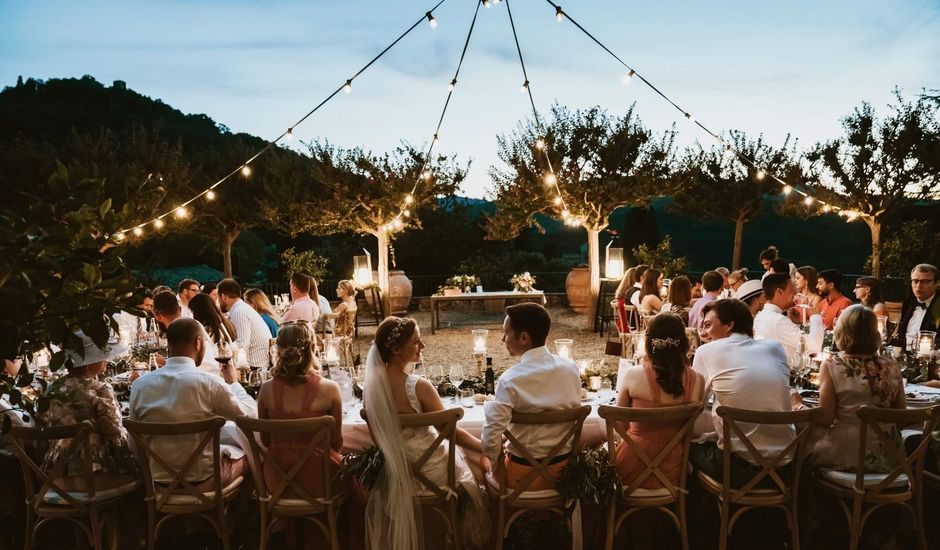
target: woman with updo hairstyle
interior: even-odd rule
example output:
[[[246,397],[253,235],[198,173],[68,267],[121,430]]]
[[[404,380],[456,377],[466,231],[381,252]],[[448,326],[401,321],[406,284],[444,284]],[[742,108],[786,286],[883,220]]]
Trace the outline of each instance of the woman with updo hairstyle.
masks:
[[[330,414],[335,420],[331,435],[331,446],[333,451],[329,457],[312,456],[306,463],[296,479],[303,488],[315,497],[325,495],[325,484],[331,481],[322,479],[323,467],[322,460],[330,460],[336,472],[343,462],[339,453],[343,448],[342,429],[342,400],[339,387],[335,382],[322,378],[317,371],[314,350],[314,336],[306,323],[289,323],[282,326],[277,337],[277,359],[270,373],[272,377],[261,386],[258,398],[258,418],[279,420],[319,418]],[[287,472],[294,464],[302,459],[303,451],[310,438],[306,435],[263,435],[262,442],[267,446],[271,459]],[[269,487],[276,487],[281,481],[275,469],[266,463],[264,470],[265,480]],[[294,492],[288,488],[286,497],[291,499]]]
[[[673,313],[660,313],[650,320],[646,333],[646,357],[643,364],[630,366],[624,372],[624,377],[617,403],[619,407],[653,408],[675,406],[702,401],[704,392],[704,377],[692,370],[688,358],[689,343],[685,324],[679,316]],[[682,428],[682,421],[670,425],[632,422],[626,433],[649,457],[655,457],[663,450]],[[615,468],[627,486],[646,469],[646,465],[630,452],[628,445],[622,443],[617,447]],[[681,463],[683,451],[682,446],[675,446],[660,467],[672,483],[677,483],[684,469]],[[651,476],[642,483],[641,488],[655,489],[664,487],[656,476]]]
[[[367,503],[366,522],[370,541],[381,541],[384,548],[444,547],[444,541],[421,541],[415,515],[420,513],[413,500],[415,491],[420,489],[412,473],[411,463],[422,457],[438,436],[437,430],[431,427],[401,428],[398,415],[443,411],[445,407],[432,382],[411,373],[411,366],[418,362],[425,346],[416,322],[410,318],[388,317],[378,327],[366,361],[367,371],[363,402],[372,436],[384,459],[384,464]],[[462,453],[458,452],[456,458],[456,480],[464,489],[460,498],[463,533],[458,535],[472,548],[486,548],[489,521],[482,494]],[[422,475],[443,488],[448,483],[448,450],[446,440],[438,446],[422,468]],[[480,440],[464,430],[457,428],[456,442],[459,446],[481,452]]]

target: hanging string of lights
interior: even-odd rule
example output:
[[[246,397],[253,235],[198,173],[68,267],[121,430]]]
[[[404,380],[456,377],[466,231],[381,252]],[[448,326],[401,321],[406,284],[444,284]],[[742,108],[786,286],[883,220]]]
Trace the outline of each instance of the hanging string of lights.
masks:
[[[537,132],[539,136],[533,146],[543,154],[549,171],[543,175],[544,184],[555,194],[552,200],[552,207],[558,211],[566,225],[573,227],[579,227],[583,221],[577,216],[571,213],[561,191],[559,181],[550,159],[544,138],[545,130],[535,104],[519,40],[510,5],[510,1],[506,0],[506,6],[524,80],[519,92],[527,94],[533,115]]]
[[[738,149],[730,142],[695,118],[692,113],[679,105],[633,67],[627,63],[585,28],[558,4],[551,0],[545,1],[555,8],[555,17],[558,22],[562,22],[566,19],[612,57],[628,71],[623,79],[627,83],[637,78],[677,110],[687,119],[721,144],[727,151],[732,153],[740,160],[754,169],[756,179],[761,179],[769,177],[781,185],[781,193],[785,195],[796,193],[802,196],[804,205],[811,206],[817,202],[824,213],[834,212],[846,217],[848,221],[853,221],[861,215],[859,212],[842,208],[812,196],[809,192],[791,185],[776,175],[771,173],[767,169]]]
[[[263,154],[270,150],[283,140],[291,140],[294,130],[341,92],[350,94],[352,90],[352,83],[377,61],[422,23],[426,21],[432,29],[438,25],[433,13],[447,0],[439,0],[436,4],[396,38],[381,51],[318,104],[311,109],[275,138],[267,142],[265,146],[233,170],[194,196],[187,200],[151,219],[140,223],[132,227],[125,228],[115,232],[112,238],[117,242],[122,242],[130,231],[135,237],[142,237],[147,227],[152,226],[156,229],[161,229],[165,224],[165,220],[171,215],[180,220],[188,219],[191,215],[191,205],[201,198],[210,201],[217,199],[217,192],[214,190],[237,174],[241,174],[245,178],[250,177],[252,173],[251,163]]]

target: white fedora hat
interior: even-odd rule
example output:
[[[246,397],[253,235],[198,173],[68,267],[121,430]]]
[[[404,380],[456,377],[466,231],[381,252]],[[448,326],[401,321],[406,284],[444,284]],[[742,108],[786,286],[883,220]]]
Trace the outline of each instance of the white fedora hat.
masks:
[[[107,361],[124,354],[128,351],[127,346],[121,343],[115,338],[110,339],[104,350],[100,348],[80,330],[74,334],[82,339],[84,347],[84,358],[72,352],[68,353],[73,362],[73,367],[79,367],[103,361]]]

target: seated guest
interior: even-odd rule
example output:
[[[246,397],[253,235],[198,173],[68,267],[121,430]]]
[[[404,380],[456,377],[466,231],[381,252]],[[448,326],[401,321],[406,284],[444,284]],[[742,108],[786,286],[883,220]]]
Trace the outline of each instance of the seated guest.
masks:
[[[819,304],[819,311],[822,315],[824,324],[827,330],[832,330],[835,320],[846,307],[852,305],[852,301],[841,293],[839,288],[842,278],[841,273],[833,269],[829,269],[818,273],[817,289],[822,298]]]
[[[811,266],[804,266],[797,269],[797,274],[793,277],[796,290],[798,294],[796,298],[797,304],[808,304],[813,312],[818,311],[819,302],[822,300],[816,289],[818,281],[818,274],[815,268]]]
[[[747,268],[743,268],[733,271],[728,275],[728,279],[729,287],[735,293],[741,285],[748,280],[747,275],[748,271]]]
[[[779,255],[779,251],[776,246],[771,245],[760,253],[759,258],[761,265],[765,271],[761,278],[765,277],[772,272],[772,262],[778,259]]]
[[[692,299],[696,300],[702,297],[703,294],[702,281],[701,277],[693,275],[689,277],[692,285]]]
[[[156,320],[165,327],[169,327],[170,324],[181,317],[180,305],[171,291],[165,291],[157,294],[154,298],[153,314]],[[219,365],[216,360],[217,354],[217,341],[213,341],[204,327],[201,333],[203,341],[204,353],[200,362],[196,364],[200,369],[211,374],[220,375]],[[156,358],[158,365],[162,366],[166,359],[158,353]],[[207,299],[194,296],[197,302]],[[200,309],[200,318],[205,316]]]
[[[692,290],[691,283],[687,276],[680,276],[673,279],[668,289],[668,293],[666,301],[662,306],[660,312],[670,312],[679,315],[687,325],[689,314],[691,308]]]
[[[67,368],[67,373],[50,384],[47,391],[50,401],[49,409],[39,416],[39,424],[46,428],[64,426],[90,420],[98,432],[89,439],[89,447],[82,452],[91,454],[96,491],[132,482],[138,469],[136,460],[128,445],[128,435],[122,424],[121,409],[111,385],[96,378],[107,370],[108,361],[124,353],[127,348],[116,340],[102,349],[83,333],[79,332],[75,334],[80,338],[84,347],[84,357],[69,353],[73,365]],[[48,472],[62,454],[69,448],[72,440],[57,440],[46,450],[42,467]],[[71,476],[84,476],[83,453],[76,453],[71,455],[65,474]],[[68,482],[77,480],[65,480],[70,487],[80,491],[84,489]]]
[[[766,300],[763,289],[762,281],[758,280],[750,280],[740,284],[736,291],[734,298],[743,301],[748,307],[752,315],[756,316],[764,307]]]
[[[626,333],[631,332],[627,322],[627,316],[625,308],[626,305],[631,305],[630,297],[635,288],[635,272],[636,268],[630,267],[625,273],[615,292],[615,299],[617,303],[617,309],[616,322],[619,333]]]
[[[887,308],[882,297],[879,278],[865,276],[857,279],[854,291],[856,297],[860,302],[864,306],[872,309],[876,316],[888,316]]]
[[[268,297],[261,289],[254,288],[245,291],[245,300],[253,309],[259,313],[270,331],[272,337],[276,337],[281,323],[280,317],[276,312]]]
[[[628,290],[625,294],[628,299],[628,303],[635,306],[639,312],[643,275],[650,267],[650,266],[643,264],[636,266],[634,273],[634,281],[633,288]]]
[[[262,385],[258,398],[258,418],[274,420],[316,418],[329,415],[336,419],[330,436],[333,452],[328,458],[337,471],[342,463],[340,452],[343,446],[342,431],[342,400],[339,387],[334,381],[323,379],[317,372],[311,331],[305,324],[291,324],[284,327],[279,333],[277,339],[278,359],[271,371],[272,379]],[[261,436],[263,444],[267,446],[271,458],[287,472],[301,458],[302,452],[309,441],[309,436],[270,436],[266,434]],[[299,484],[313,496],[324,496],[324,491],[323,466],[322,461],[328,457],[312,457],[305,465],[296,478]],[[268,487],[276,487],[280,481],[275,469],[266,463],[264,474]],[[288,497],[295,493],[288,488]]]
[[[912,269],[911,276],[911,287],[913,296],[908,297],[903,304],[900,320],[894,331],[891,344],[907,350],[916,345],[919,331],[934,331],[940,333],[940,301],[936,298],[938,269],[934,266],[929,264],[919,264]]]
[[[335,320],[332,316],[326,317],[327,314],[333,313],[329,300],[324,296],[319,294],[317,280],[310,276],[311,286],[310,297],[318,304],[320,315],[316,323],[315,329],[318,333],[324,330],[324,323],[326,323],[326,333],[333,333],[335,326]]]
[[[697,300],[690,311],[689,318],[689,328],[700,329],[703,319],[703,309],[709,303],[717,299],[723,285],[724,281],[723,277],[716,271],[707,271],[702,278],[702,284],[704,293],[702,297]]]
[[[212,300],[218,303],[218,292],[216,283],[205,283],[202,288],[202,293],[209,295]]]
[[[168,357],[163,368],[148,373],[136,380],[131,387],[130,406],[130,418],[134,420],[163,423],[202,420],[217,416],[232,420],[243,415],[255,417],[257,412],[255,401],[241,386],[234,366],[229,362],[221,371],[221,377],[206,373],[195,367],[202,361],[205,348],[202,326],[194,319],[178,318],[167,327]],[[197,441],[183,442],[177,436],[164,439],[156,437],[151,440],[151,449],[174,467],[181,467],[196,448]],[[243,474],[247,466],[243,451],[226,446],[226,455],[221,458],[221,475],[223,488]],[[207,445],[195,467],[189,470],[189,481],[204,481],[211,477],[213,450]],[[159,463],[154,462],[150,465],[155,481],[168,483],[172,478]],[[205,485],[196,485],[201,489],[209,489],[211,482],[210,478]]]
[[[320,315],[319,305],[310,297],[311,283],[311,278],[303,273],[296,273],[290,276],[290,291],[292,303],[282,318],[283,322],[298,321],[307,321],[312,325],[316,322]]]
[[[784,260],[779,258],[771,262],[771,273],[785,274],[790,275],[790,264]]]
[[[840,352],[831,356],[820,366],[820,384],[819,405],[824,411],[817,421],[818,426],[810,435],[814,463],[822,467],[840,470],[854,470],[858,465],[859,419],[856,414],[859,407],[867,405],[883,408],[906,409],[904,382],[898,365],[891,359],[878,354],[881,341],[876,314],[858,303],[849,307],[842,313],[834,331],[834,340]],[[882,443],[874,432],[869,432],[863,468],[869,472],[887,473],[897,466],[883,448]],[[900,433],[891,426],[890,432],[900,445]],[[800,395],[793,393],[794,406],[803,404]]]
[[[270,331],[262,318],[254,309],[241,299],[242,292],[239,284],[233,279],[225,279],[218,284],[220,307],[235,327],[235,335],[237,347],[247,350],[248,363],[251,367],[266,368],[270,365],[269,341],[271,337]]]
[[[629,367],[624,373],[624,381],[616,404],[622,407],[649,408],[674,406],[703,400],[704,391],[704,377],[692,370],[688,361],[689,342],[686,336],[686,324],[675,314],[663,313],[656,316],[650,321],[646,334],[646,358],[643,364]],[[637,423],[631,423],[627,433],[650,458],[656,457],[671,441],[682,427],[682,422],[677,425]],[[628,445],[622,443],[617,447],[615,467],[626,486],[646,470],[646,465],[635,455],[631,453]],[[682,446],[675,446],[660,467],[673,483],[678,483],[680,474],[683,470],[681,462],[683,451]],[[650,489],[661,488],[663,483],[654,476],[649,476],[641,486]]]
[[[763,308],[754,319],[754,337],[759,340],[774,340],[782,345],[789,359],[799,353],[801,341],[805,337],[807,352],[812,353],[819,353],[822,349],[825,332],[821,314],[814,313],[808,317],[809,333],[805,336],[800,327],[803,314],[799,307],[792,307],[795,294],[793,281],[788,274],[773,273],[763,279],[762,285],[766,302]]]
[[[496,384],[495,400],[486,404],[484,412],[485,418],[481,438],[482,451],[481,466],[485,472],[491,471],[492,462],[496,460],[501,448],[501,438],[508,427],[516,438],[527,443],[528,449],[536,459],[545,458],[570,427],[566,425],[512,425],[511,420],[513,412],[534,413],[552,409],[575,408],[580,405],[581,380],[578,368],[573,361],[551,354],[544,345],[552,325],[549,313],[540,304],[520,303],[506,308],[506,317],[503,324],[503,341],[511,357],[519,357],[520,362],[503,372]],[[511,443],[507,443],[505,464],[508,484],[513,487],[532,470],[527,460],[521,457]],[[558,476],[568,463],[565,459],[549,466],[550,476]],[[530,490],[548,489],[548,483],[540,477],[529,486]]]
[[[137,340],[142,334],[146,334],[150,329],[152,309],[153,305],[153,293],[148,288],[139,288],[135,293],[140,296],[141,300],[137,307],[138,311],[134,312],[122,311],[112,316],[118,324],[120,333],[125,332],[130,335],[131,342],[120,342],[127,345]]]
[[[779,342],[753,339],[753,319],[746,305],[739,300],[727,299],[710,303],[704,313],[703,331],[711,341],[697,348],[692,368],[705,377],[706,392],[711,391],[715,396],[715,408],[721,405],[748,410],[782,412],[791,410],[789,379],[790,373],[785,352]],[[692,444],[690,460],[694,466],[714,479],[722,480],[723,468],[722,418],[714,414],[713,418],[716,434],[706,435],[704,442]],[[740,426],[757,449],[763,453],[779,452],[786,448],[796,436],[792,425],[775,425],[745,424]],[[733,451],[731,469],[732,484],[738,487],[748,482],[757,472],[753,459],[740,439],[734,435],[732,439]]]
[[[732,292],[730,286],[730,271],[725,267],[717,267],[714,271],[718,272],[723,278],[723,282],[722,289],[719,294],[719,298],[730,298]]]
[[[355,329],[351,324],[346,312],[357,311],[356,296],[357,292],[353,283],[349,280],[340,280],[336,289],[336,296],[340,299],[340,303],[334,313],[336,317],[335,328],[334,332],[337,337],[351,337]]]
[[[660,293],[663,285],[663,277],[661,272],[656,269],[650,269],[645,271],[641,282],[640,301],[639,311],[641,315],[653,315],[659,312],[662,306],[662,301],[660,297]]]
[[[178,286],[177,295],[180,305],[182,317],[191,318],[192,316],[188,306],[189,300],[194,296],[202,292],[198,281],[191,279],[183,279]]]

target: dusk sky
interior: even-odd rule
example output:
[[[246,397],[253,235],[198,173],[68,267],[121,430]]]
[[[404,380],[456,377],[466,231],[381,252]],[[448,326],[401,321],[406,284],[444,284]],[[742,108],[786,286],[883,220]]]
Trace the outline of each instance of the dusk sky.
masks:
[[[119,79],[141,94],[160,99],[185,113],[203,113],[232,129],[272,138],[320,101],[436,3],[432,1],[160,1],[0,1],[0,86],[13,85],[19,75],[42,79],[90,75],[107,84]],[[717,130],[740,129],[779,145],[789,132],[804,146],[840,135],[839,120],[866,99],[884,113],[896,86],[909,99],[940,83],[940,4],[937,0],[888,2],[863,0],[763,2],[693,1],[634,2],[577,0],[560,3],[564,9],[626,61],[707,126]],[[341,94],[294,132],[304,142],[323,137],[341,146],[362,146],[377,152],[393,148],[402,140],[424,146],[432,135],[475,7],[475,0],[446,0],[436,13],[437,29],[422,24],[356,81],[351,96]],[[537,108],[545,111],[554,100],[573,108],[600,105],[619,115],[634,102],[645,125],[660,132],[676,123],[681,144],[713,141],[639,81],[623,84],[624,69],[568,22],[556,23],[552,6],[541,0],[513,0],[512,6]],[[463,194],[482,198],[490,185],[486,169],[496,162],[496,135],[507,132],[530,113],[526,97],[518,92],[523,80],[504,3],[482,10],[442,132],[439,150],[473,162]]]

